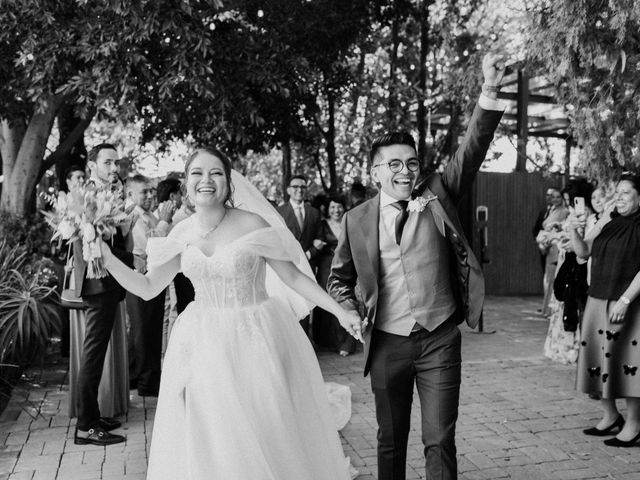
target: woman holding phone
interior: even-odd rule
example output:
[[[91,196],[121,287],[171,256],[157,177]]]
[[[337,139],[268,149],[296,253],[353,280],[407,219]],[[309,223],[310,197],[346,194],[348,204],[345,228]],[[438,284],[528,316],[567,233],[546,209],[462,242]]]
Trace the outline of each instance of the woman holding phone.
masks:
[[[586,265],[577,261],[570,238],[570,216],[561,225],[560,231],[555,234],[550,242],[558,249],[557,262],[557,267],[554,273],[553,293],[549,306],[551,312],[548,331],[544,346],[544,355],[554,361],[565,364],[573,364],[577,361],[580,335],[579,324],[586,300]],[[566,205],[574,205],[583,212],[591,212],[591,207],[585,203],[585,198],[590,198],[592,186],[588,182],[575,180],[569,183],[562,193]]]

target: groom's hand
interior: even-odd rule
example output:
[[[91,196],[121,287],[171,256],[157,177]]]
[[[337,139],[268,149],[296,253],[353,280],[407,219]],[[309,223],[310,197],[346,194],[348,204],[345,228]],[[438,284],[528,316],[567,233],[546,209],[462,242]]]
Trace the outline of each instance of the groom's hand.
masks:
[[[506,55],[499,53],[488,53],[483,57],[482,67],[484,79],[484,84],[490,87],[496,87],[500,85],[505,74],[506,60]]]

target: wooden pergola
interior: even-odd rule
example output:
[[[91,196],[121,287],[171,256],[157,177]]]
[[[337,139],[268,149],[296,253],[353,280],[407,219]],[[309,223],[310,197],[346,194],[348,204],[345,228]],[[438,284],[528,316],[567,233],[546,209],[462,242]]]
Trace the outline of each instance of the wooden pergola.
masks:
[[[565,107],[558,104],[553,95],[554,85],[550,84],[542,77],[529,77],[523,69],[515,70],[504,77],[501,90],[498,95],[499,99],[505,102],[507,106],[502,122],[509,133],[517,136],[517,152],[516,171],[525,171],[527,159],[527,146],[529,137],[550,138],[556,138],[565,140],[565,176],[569,174],[569,162],[571,149],[575,142],[568,130],[569,124]],[[451,117],[448,112],[439,111],[431,114],[430,121],[431,130],[448,129]]]
[[[504,78],[503,87],[497,97],[509,104],[503,118],[510,132],[517,135],[517,154],[516,171],[525,171],[527,156],[528,137],[557,138],[565,140],[565,171],[568,176],[570,152],[574,141],[568,132],[569,124],[565,107],[559,105],[553,96],[554,85],[549,83],[542,77],[536,77],[530,78],[524,70],[518,70]]]

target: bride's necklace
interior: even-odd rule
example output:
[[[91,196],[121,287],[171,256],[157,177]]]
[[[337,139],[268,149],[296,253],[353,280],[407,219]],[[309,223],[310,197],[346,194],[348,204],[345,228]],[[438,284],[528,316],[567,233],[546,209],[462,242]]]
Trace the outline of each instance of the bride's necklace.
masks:
[[[218,223],[204,232],[199,232],[199,236],[203,239],[206,239],[208,235],[215,231],[220,225],[224,220],[226,217],[227,211],[226,207],[223,214],[223,215]]]

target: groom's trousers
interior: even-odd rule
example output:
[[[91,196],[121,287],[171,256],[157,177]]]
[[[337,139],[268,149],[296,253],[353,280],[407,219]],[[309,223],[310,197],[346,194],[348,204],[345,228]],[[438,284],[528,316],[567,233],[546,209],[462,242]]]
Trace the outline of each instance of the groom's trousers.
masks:
[[[457,478],[457,467],[455,437],[455,425],[457,420],[461,374],[461,333],[453,320],[449,319],[432,331],[421,329],[407,337],[374,330],[371,342],[371,366],[370,370],[372,389],[374,393],[378,426],[378,480],[404,480],[406,476],[406,460],[414,382],[417,388],[421,407],[422,430],[427,480],[453,480]]]

